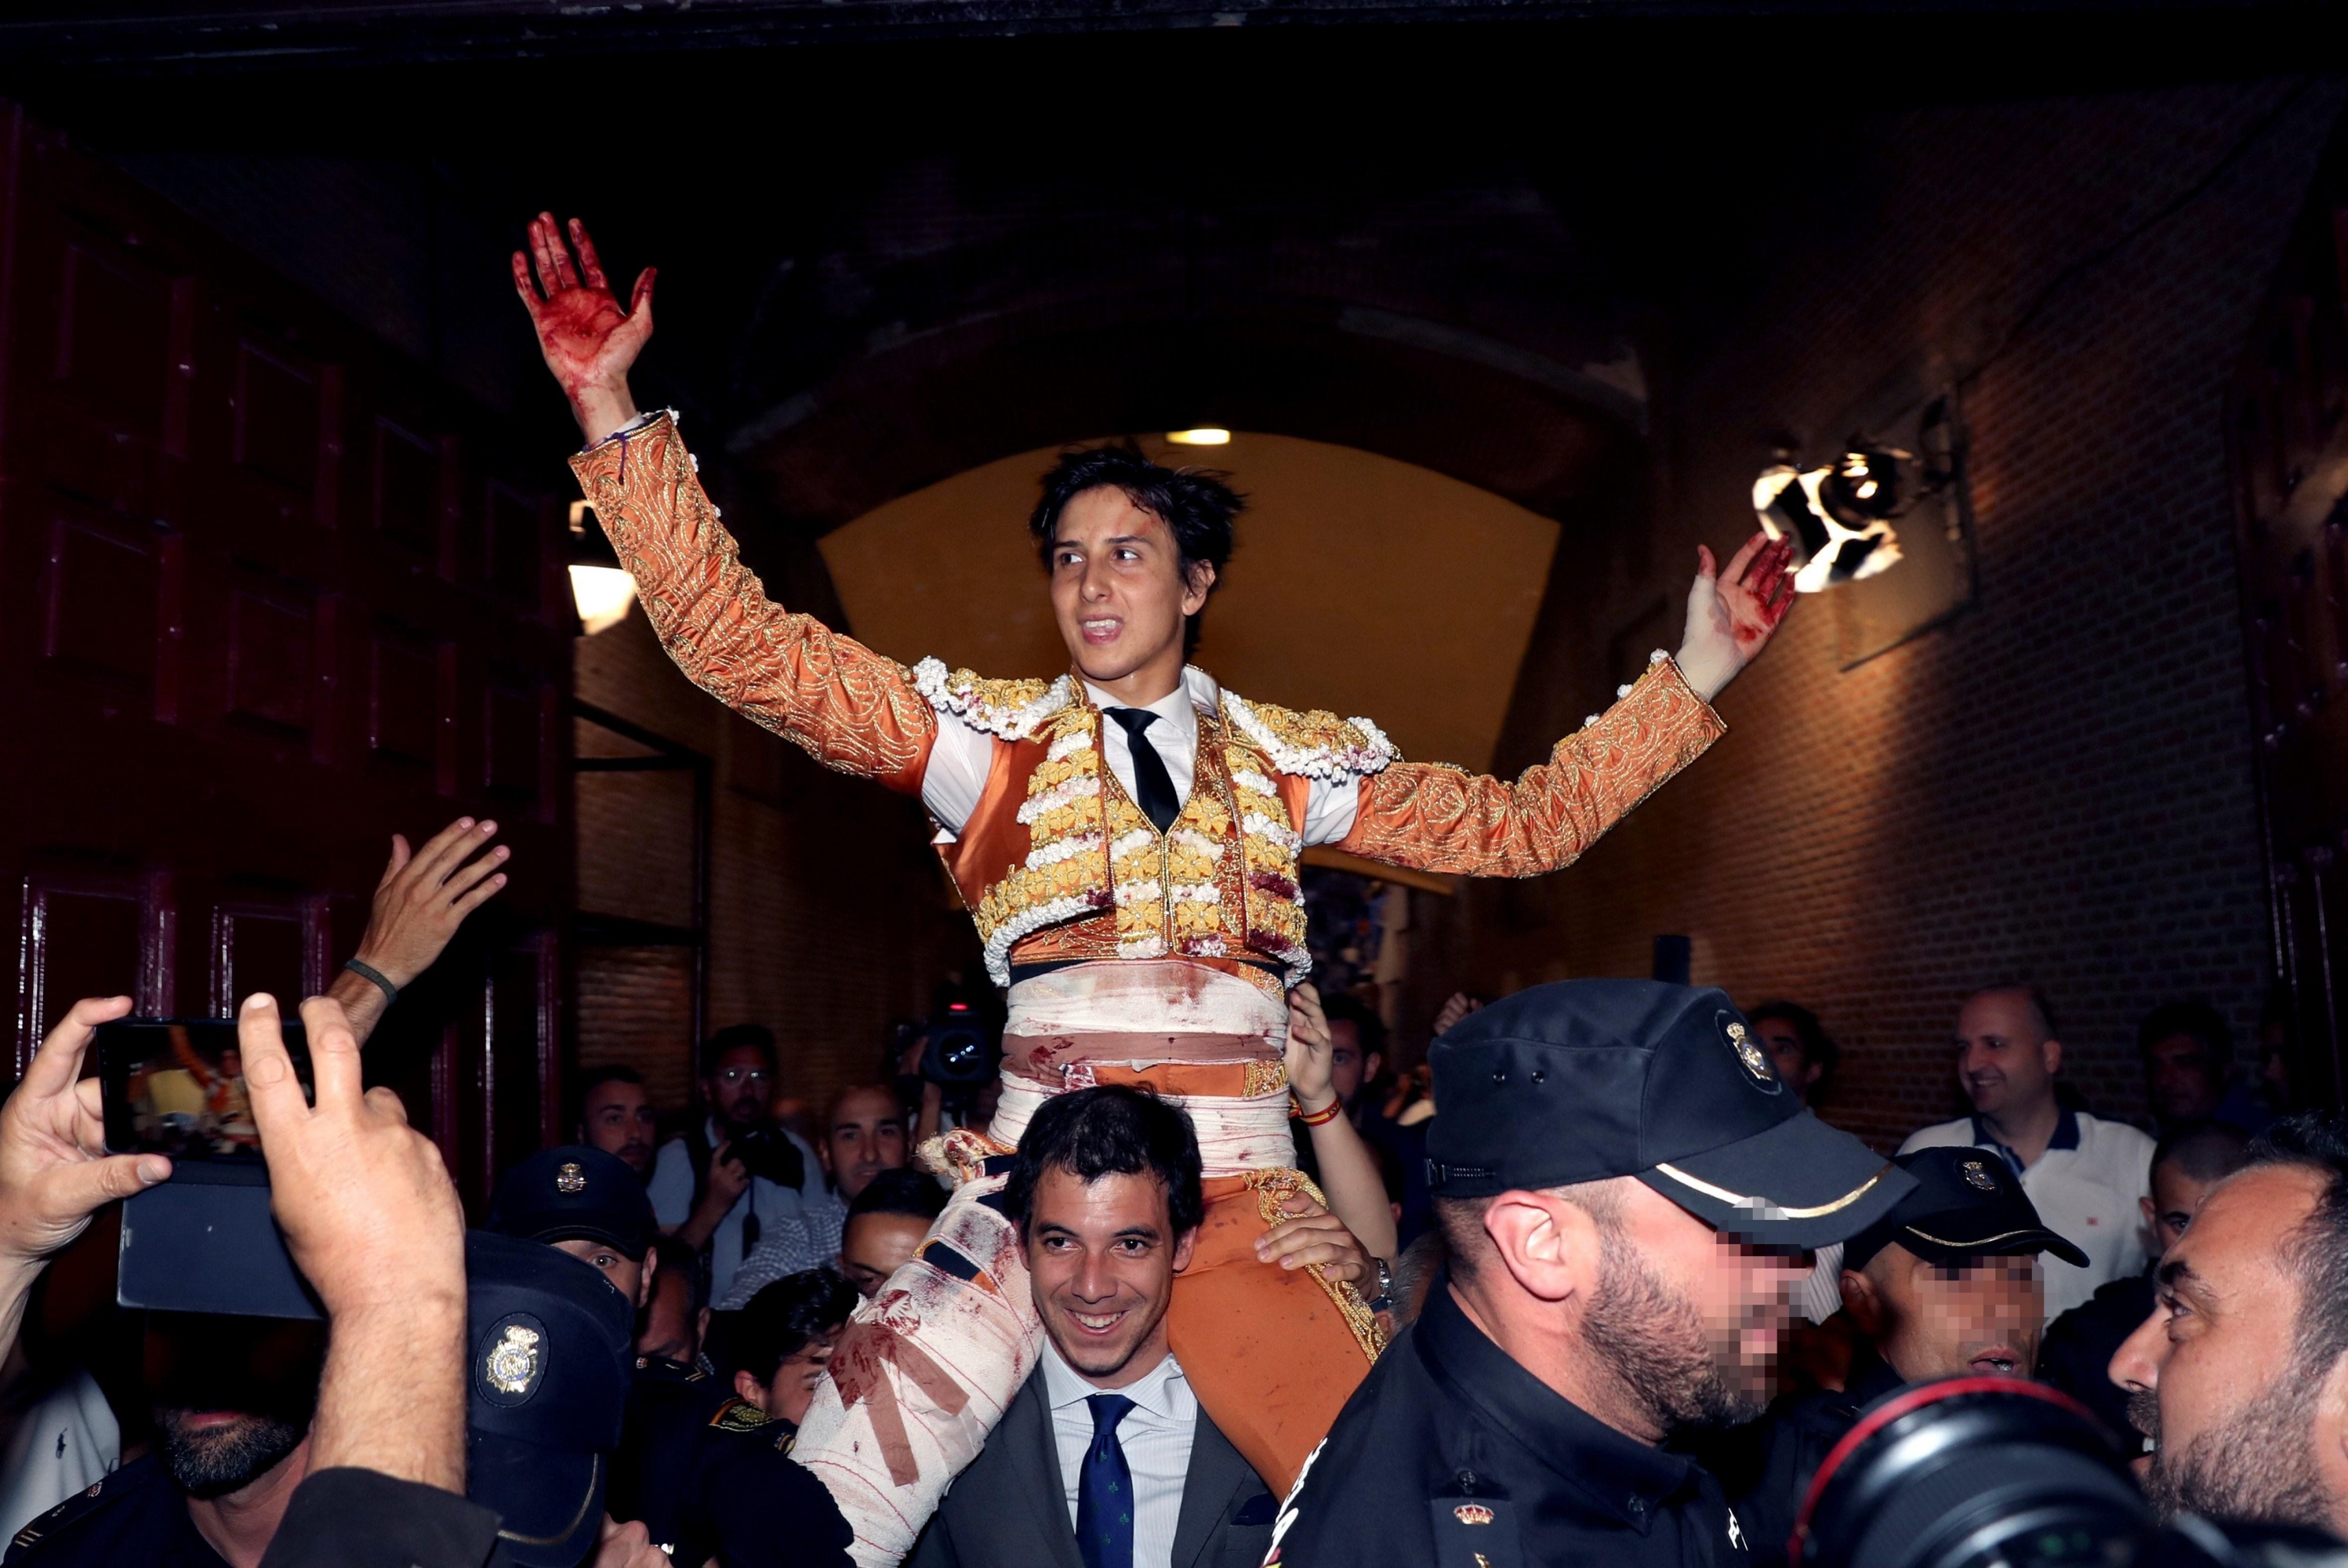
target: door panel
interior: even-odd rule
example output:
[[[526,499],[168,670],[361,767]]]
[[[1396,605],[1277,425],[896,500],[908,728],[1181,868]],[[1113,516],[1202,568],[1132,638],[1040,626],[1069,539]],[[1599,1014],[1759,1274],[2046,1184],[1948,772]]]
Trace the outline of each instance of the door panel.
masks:
[[[142,1011],[226,1014],[255,989],[291,1000],[323,987],[352,949],[395,831],[418,843],[459,814],[497,817],[512,882],[469,923],[438,969],[404,996],[368,1047],[369,1077],[396,1088],[479,1204],[499,1165],[530,1150],[551,1125],[561,1058],[561,942],[572,882],[566,764],[571,624],[559,591],[559,460],[512,448],[499,421],[125,177],[0,106],[0,319],[15,324],[0,359],[0,866],[17,899],[12,1048],[18,1068],[76,995],[132,992]]]

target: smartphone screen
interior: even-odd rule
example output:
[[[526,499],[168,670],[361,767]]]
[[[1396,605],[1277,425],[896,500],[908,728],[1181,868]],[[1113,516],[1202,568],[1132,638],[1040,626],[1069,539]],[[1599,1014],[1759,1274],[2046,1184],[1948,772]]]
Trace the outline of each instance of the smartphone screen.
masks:
[[[107,1145],[111,1153],[160,1152],[178,1161],[263,1164],[260,1143],[242,1071],[237,1026],[232,1020],[124,1020],[100,1025],[96,1029]],[[306,1098],[314,1099],[305,1031],[297,1021],[283,1026],[283,1039]]]

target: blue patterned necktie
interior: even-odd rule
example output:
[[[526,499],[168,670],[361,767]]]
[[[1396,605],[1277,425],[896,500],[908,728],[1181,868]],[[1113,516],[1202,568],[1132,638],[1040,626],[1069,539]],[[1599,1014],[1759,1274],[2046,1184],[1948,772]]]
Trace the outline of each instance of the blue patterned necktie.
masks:
[[[1080,1479],[1076,1528],[1078,1545],[1085,1568],[1132,1568],[1134,1554],[1134,1501],[1130,1470],[1115,1430],[1135,1402],[1121,1396],[1105,1394],[1087,1397],[1095,1425],[1094,1439],[1085,1457]]]
[[[1144,733],[1159,716],[1147,709],[1114,707],[1104,711],[1128,733],[1138,799],[1136,802],[1162,835],[1179,817],[1182,803],[1176,795],[1169,772],[1159,750]]]

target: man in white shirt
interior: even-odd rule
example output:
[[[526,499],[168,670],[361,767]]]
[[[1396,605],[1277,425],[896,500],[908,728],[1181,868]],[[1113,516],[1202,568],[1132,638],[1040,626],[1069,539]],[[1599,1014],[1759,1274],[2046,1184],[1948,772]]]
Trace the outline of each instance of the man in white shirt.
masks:
[[[824,1176],[813,1148],[773,1121],[771,1107],[778,1077],[778,1050],[772,1032],[758,1025],[738,1025],[718,1031],[703,1046],[700,1088],[710,1114],[702,1127],[661,1147],[647,1190],[663,1233],[676,1235],[707,1260],[709,1301],[725,1298],[745,1257],[779,1221],[799,1219],[808,1203],[824,1200]]]
[[[1046,1341],[1039,1362],[975,1461],[957,1480],[908,1560],[912,1568],[1048,1564],[1070,1568],[1252,1568],[1268,1550],[1275,1509],[1270,1490],[1204,1415],[1168,1344],[1165,1318],[1176,1273],[1189,1264],[1203,1208],[1199,1150],[1184,1113],[1155,1097],[1124,1087],[1104,1087],[1056,1096],[1031,1121],[1003,1196],[1020,1234]]]
[[[2085,1268],[2051,1257],[2044,1258],[2047,1320],[2086,1301],[2102,1284],[2141,1272],[2148,1257],[2140,1200],[2148,1196],[2153,1140],[2137,1129],[2062,1106],[2054,1092],[2063,1054],[2047,1002],[2034,987],[2002,985],[1972,995],[1961,1009],[1956,1039],[1957,1076],[1975,1109],[1972,1116],[1926,1128],[1910,1136],[1899,1150],[1970,1145],[1995,1151],[2014,1174],[2048,1228],[2075,1243],[2089,1257]]]

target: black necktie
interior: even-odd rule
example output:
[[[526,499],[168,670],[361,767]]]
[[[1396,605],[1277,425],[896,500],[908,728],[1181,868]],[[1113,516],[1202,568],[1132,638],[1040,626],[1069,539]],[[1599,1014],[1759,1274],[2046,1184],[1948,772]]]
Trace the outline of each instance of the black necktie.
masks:
[[[1117,1424],[1134,1408],[1134,1401],[1117,1395],[1094,1395],[1086,1398],[1094,1418],[1095,1437],[1084,1459],[1080,1478],[1076,1529],[1081,1557],[1086,1568],[1132,1568],[1134,1550],[1134,1501],[1129,1467],[1116,1436]]]
[[[1163,759],[1144,733],[1159,716],[1146,709],[1114,707],[1104,710],[1107,717],[1118,723],[1128,735],[1138,799],[1138,804],[1162,835],[1179,815],[1181,804]]]

